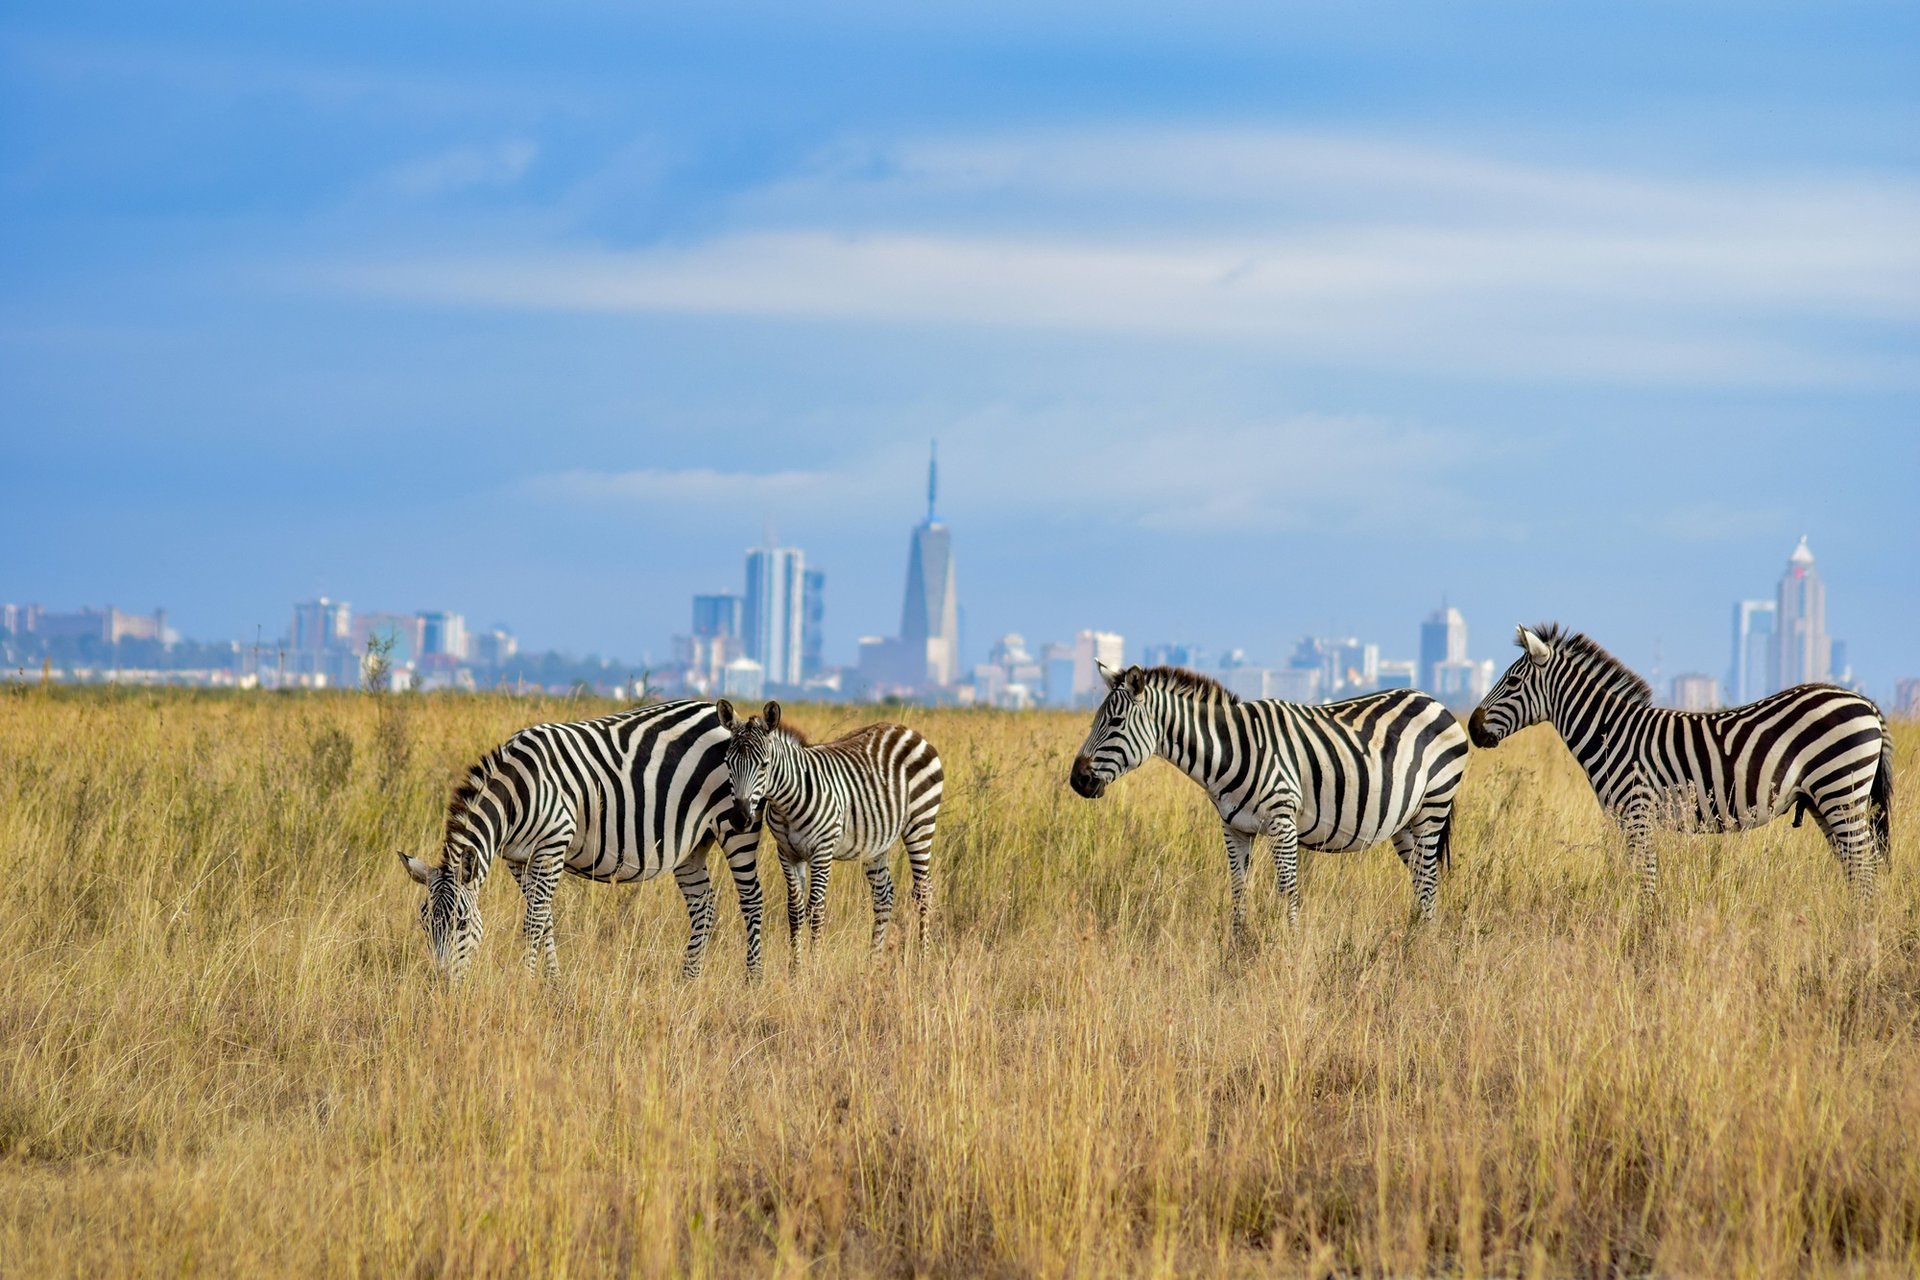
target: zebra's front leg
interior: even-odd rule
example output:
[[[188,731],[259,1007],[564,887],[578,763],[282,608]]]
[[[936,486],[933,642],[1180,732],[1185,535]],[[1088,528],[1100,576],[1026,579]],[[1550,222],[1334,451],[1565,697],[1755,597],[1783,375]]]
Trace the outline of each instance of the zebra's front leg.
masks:
[[[884,948],[890,920],[894,907],[895,893],[884,851],[867,864],[866,872],[872,895],[874,913],[870,949],[877,956]]]
[[[738,832],[722,832],[720,842],[732,876],[746,934],[746,963],[749,980],[760,976],[762,961],[762,939],[763,895],[758,871],[759,829]]]
[[[1299,912],[1298,854],[1299,847],[1297,825],[1291,812],[1282,811],[1273,818],[1269,828],[1269,834],[1273,843],[1273,856],[1279,890],[1287,898],[1287,918],[1289,926],[1297,924]]]
[[[781,857],[781,867],[786,886],[787,917],[789,929],[790,955],[790,967],[797,969],[801,954],[801,933],[806,915],[806,896],[807,890],[805,874],[806,864],[796,857],[790,857],[783,851]]]
[[[706,847],[704,843],[676,868],[673,874],[687,903],[690,925],[690,933],[683,961],[682,976],[686,980],[697,977],[701,970],[714,916],[714,894],[707,867]]]
[[[811,943],[817,950],[824,924],[828,885],[833,859],[831,852],[816,849],[810,857],[807,911],[808,917],[808,930]]]
[[[1407,827],[1393,836],[1393,845],[1409,872],[1417,911],[1421,920],[1428,921],[1434,919],[1439,865],[1438,847],[1439,832],[1418,833]]]
[[[524,962],[529,973],[542,972],[546,978],[557,978],[559,973],[552,918],[552,900],[562,873],[562,850],[550,849],[535,856],[524,868],[515,866],[515,875],[526,901],[524,930],[527,947]]]
[[[1657,897],[1659,876],[1658,854],[1654,839],[1654,806],[1650,795],[1638,792],[1626,803],[1619,820],[1631,859],[1638,869],[1643,895],[1649,899]]]
[[[1245,929],[1245,886],[1252,849],[1253,835],[1235,830],[1231,825],[1225,825],[1223,829],[1229,863],[1231,898],[1231,929],[1236,942],[1243,937]]]

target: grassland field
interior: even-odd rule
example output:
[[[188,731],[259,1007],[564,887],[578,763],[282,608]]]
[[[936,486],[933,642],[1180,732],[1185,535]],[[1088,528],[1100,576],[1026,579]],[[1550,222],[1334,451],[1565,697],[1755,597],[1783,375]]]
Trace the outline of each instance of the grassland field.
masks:
[[[933,934],[869,960],[864,878],[836,875],[826,943],[796,977],[787,971],[779,875],[763,848],[769,926],[766,980],[744,982],[740,922],[719,859],[719,927],[701,979],[677,978],[686,914],[669,879],[621,889],[567,880],[555,902],[562,978],[543,984],[520,970],[519,893],[503,873],[483,891],[488,934],[469,983],[452,993],[435,984],[398,849],[433,854],[447,790],[463,766],[520,725],[609,711],[608,704],[482,696],[247,695],[21,689],[0,693],[0,1267],[4,1275],[1602,1275],[1913,1276],[1920,1256],[1920,725],[1898,724],[1894,860],[1870,906],[1856,904],[1812,824],[1724,837],[1663,837],[1663,897],[1644,904],[1614,832],[1550,729],[1471,759],[1436,921],[1412,924],[1407,875],[1390,850],[1307,859],[1301,925],[1288,930],[1263,851],[1252,882],[1250,944],[1230,946],[1225,855],[1202,792],[1157,762],[1088,803],[1064,786],[1084,715],[896,710],[941,746],[950,780],[934,861],[939,901]],[[816,737],[875,718],[872,708],[794,708]]]

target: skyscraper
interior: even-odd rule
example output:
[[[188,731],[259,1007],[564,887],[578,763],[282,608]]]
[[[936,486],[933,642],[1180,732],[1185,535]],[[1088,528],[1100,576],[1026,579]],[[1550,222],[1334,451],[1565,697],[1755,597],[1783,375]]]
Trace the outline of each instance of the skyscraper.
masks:
[[[825,671],[824,652],[824,571],[817,569],[806,569],[803,575],[802,635],[801,642],[801,670],[803,678],[811,678]]]
[[[1776,662],[1774,646],[1777,606],[1774,600],[1741,600],[1733,606],[1731,658],[1726,688],[1727,695],[1735,705],[1750,702],[1773,692]]]
[[[734,638],[741,634],[742,597],[730,594],[706,594],[693,596],[692,636],[707,638],[719,637]]]
[[[1420,633],[1419,664],[1420,687],[1429,692],[1437,694],[1441,692],[1441,665],[1451,663],[1464,663],[1467,659],[1467,631],[1463,616],[1458,609],[1443,605],[1421,624]]]
[[[805,582],[804,552],[800,549],[769,546],[748,550],[742,626],[747,655],[761,665],[767,685],[798,685],[802,678],[801,664]]]
[[[318,653],[347,647],[351,623],[351,613],[347,602],[321,597],[315,600],[295,604],[290,647],[297,652]]]
[[[937,518],[937,456],[930,455],[928,482],[928,510],[926,520],[912,532],[900,636],[901,682],[914,687],[938,687],[953,683],[959,668],[957,603],[949,528]]]
[[[1830,652],[1825,623],[1824,586],[1814,566],[1814,557],[1803,534],[1792,554],[1778,587],[1776,689],[1782,689],[1801,683],[1828,680]]]

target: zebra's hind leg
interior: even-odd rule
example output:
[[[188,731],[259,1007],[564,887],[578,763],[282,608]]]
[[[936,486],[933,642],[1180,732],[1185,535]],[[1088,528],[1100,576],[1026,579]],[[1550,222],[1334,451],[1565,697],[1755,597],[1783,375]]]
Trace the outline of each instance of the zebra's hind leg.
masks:
[[[788,933],[790,945],[790,967],[798,968],[801,952],[801,934],[806,915],[806,903],[807,887],[805,875],[806,863],[781,856],[781,867],[786,886]]]
[[[929,814],[924,821],[908,830],[903,839],[906,848],[911,878],[911,900],[915,910],[920,936],[924,941],[930,928],[934,892],[930,864],[930,851],[934,837],[937,814]]]
[[[690,932],[682,967],[682,978],[690,979],[699,976],[714,917],[714,894],[707,867],[706,848],[704,844],[674,870],[675,879],[687,903],[690,925]]]
[[[872,952],[878,955],[884,948],[890,920],[894,907],[894,887],[884,852],[867,863],[866,872],[872,895],[874,913],[870,946]]]
[[[1856,802],[1819,811],[1821,822],[1848,882],[1863,903],[1874,897],[1877,856],[1866,803]]]

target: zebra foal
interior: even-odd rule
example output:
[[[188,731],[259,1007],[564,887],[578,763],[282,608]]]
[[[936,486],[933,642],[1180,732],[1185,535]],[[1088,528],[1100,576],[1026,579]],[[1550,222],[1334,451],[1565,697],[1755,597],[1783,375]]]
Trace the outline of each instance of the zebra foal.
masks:
[[[912,880],[912,899],[924,929],[931,904],[930,853],[943,793],[944,775],[939,753],[926,738],[904,725],[874,724],[816,746],[783,719],[778,701],[768,701],[760,715],[741,719],[729,701],[718,702],[719,720],[732,731],[726,757],[736,809],[736,826],[753,821],[764,807],[765,824],[774,835],[787,888],[788,926],[793,961],[798,962],[802,922],[816,943],[822,929],[830,870],[835,859],[863,863],[873,899],[872,950],[883,948],[895,899],[886,853],[897,840],[905,844]]]
[[[526,966],[558,974],[550,903],[562,873],[611,884],[647,880],[670,867],[687,903],[691,925],[682,970],[690,978],[700,970],[715,912],[706,851],[717,840],[726,854],[746,927],[748,972],[759,971],[762,905],[756,858],[759,827],[738,823],[724,760],[729,736],[712,704],[682,699],[584,721],[533,725],[517,732],[471,767],[448,804],[439,866],[399,853],[409,875],[428,890],[420,915],[436,968],[453,982],[461,979],[484,932],[477,896],[496,857],[505,861],[525,897]]]
[[[1410,873],[1420,916],[1433,917],[1439,869],[1448,861],[1452,807],[1468,754],[1467,735],[1441,702],[1414,690],[1389,690],[1316,707],[1273,700],[1243,701],[1211,678],[1173,667],[1133,668],[1107,677],[1110,686],[1070,772],[1071,787],[1084,798],[1099,798],[1110,783],[1158,754],[1202,786],[1220,815],[1229,861],[1235,933],[1244,927],[1245,880],[1256,836],[1269,836],[1280,890],[1287,896],[1289,922],[1298,918],[1298,850],[1357,851],[1389,838]]]
[[[1835,685],[1802,684],[1744,706],[1702,714],[1653,708],[1649,684],[1592,640],[1550,623],[1536,630],[1518,627],[1516,643],[1525,651],[1493,687],[1469,720],[1475,745],[1490,749],[1516,731],[1544,721],[1552,724],[1585,772],[1602,806],[1620,824],[1648,895],[1658,892],[1658,859],[1652,833],[1660,825],[1715,833],[1763,826],[1793,809],[1812,813],[1850,881],[1864,897],[1872,894],[1875,863],[1891,856],[1892,741],[1884,718],[1873,701]]]

